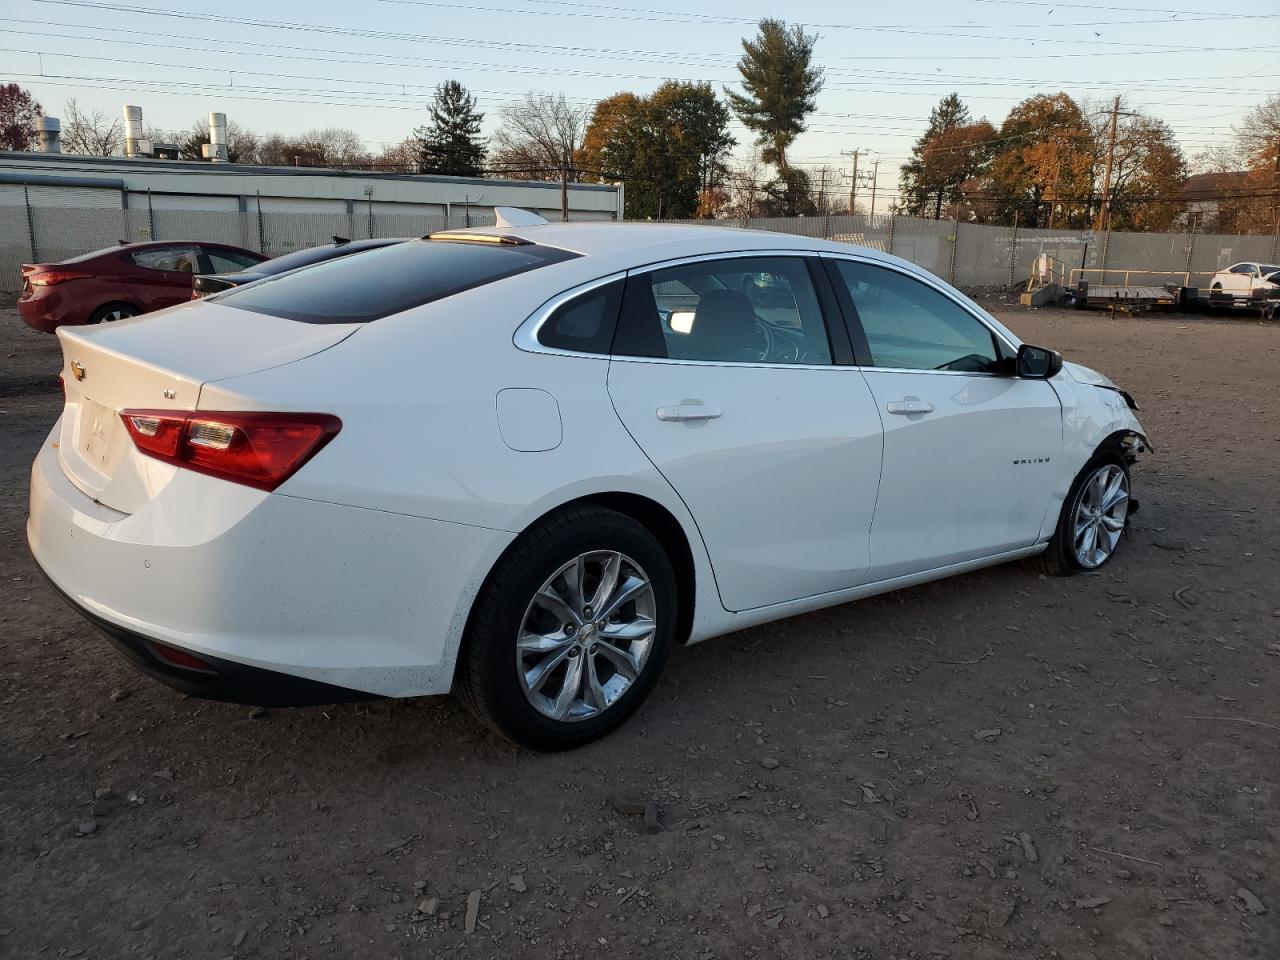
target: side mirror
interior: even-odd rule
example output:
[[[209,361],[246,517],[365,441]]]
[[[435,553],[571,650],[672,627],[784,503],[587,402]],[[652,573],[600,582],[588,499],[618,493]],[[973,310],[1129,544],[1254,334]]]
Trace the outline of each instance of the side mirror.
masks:
[[[1052,350],[1023,343],[1019,348],[1016,359],[1016,372],[1019,377],[1029,379],[1050,379],[1062,369],[1063,360],[1060,354]]]

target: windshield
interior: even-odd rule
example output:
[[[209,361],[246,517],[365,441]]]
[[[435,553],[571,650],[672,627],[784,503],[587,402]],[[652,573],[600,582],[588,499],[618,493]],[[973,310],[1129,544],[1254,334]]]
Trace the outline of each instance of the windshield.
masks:
[[[341,257],[220,294],[217,299],[221,305],[308,323],[365,323],[533,269],[577,257],[576,253],[552,247],[529,244],[506,244],[436,240],[415,240],[373,250],[358,257]]]

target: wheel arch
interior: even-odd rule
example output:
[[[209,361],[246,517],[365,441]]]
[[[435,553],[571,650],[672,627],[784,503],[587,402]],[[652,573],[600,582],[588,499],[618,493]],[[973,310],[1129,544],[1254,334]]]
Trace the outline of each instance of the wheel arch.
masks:
[[[624,514],[644,526],[657,538],[671,560],[677,583],[677,611],[676,642],[682,645],[687,643],[692,631],[697,594],[696,563],[688,536],[679,520],[668,508],[652,498],[636,493],[613,490],[586,494],[559,503],[531,519],[505,549],[495,558],[478,589],[472,596],[454,666],[454,675],[465,660],[465,651],[479,599],[503,559],[516,545],[524,533],[547,518],[568,510],[585,506],[599,506]]]

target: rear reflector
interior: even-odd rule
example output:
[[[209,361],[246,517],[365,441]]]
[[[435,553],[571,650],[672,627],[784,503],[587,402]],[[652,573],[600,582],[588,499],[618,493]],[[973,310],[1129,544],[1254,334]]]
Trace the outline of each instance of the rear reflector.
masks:
[[[152,640],[151,645],[154,651],[160,658],[173,665],[187,669],[213,673],[213,669],[208,663],[187,652]]]
[[[341,421],[332,415],[304,413],[190,412],[167,410],[124,410],[120,415],[138,450],[148,456],[192,470],[269,491],[277,488],[329,442],[341,429]]]

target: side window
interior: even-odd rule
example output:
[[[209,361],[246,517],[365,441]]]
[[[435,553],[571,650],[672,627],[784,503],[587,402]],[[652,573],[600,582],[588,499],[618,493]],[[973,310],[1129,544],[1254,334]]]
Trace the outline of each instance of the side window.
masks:
[[[622,295],[623,281],[619,280],[584,293],[560,305],[539,328],[537,338],[542,345],[576,352],[608,354],[613,337]]]
[[[1229,272],[1236,274],[1251,275],[1254,273],[1254,269],[1253,265],[1247,264],[1238,264],[1229,268]]]
[[[623,356],[642,356],[701,361],[794,364],[831,364],[831,350],[821,309],[805,260],[799,257],[748,257],[705,261],[629,276],[613,354]]]
[[[867,340],[874,366],[914,370],[943,370],[973,372],[999,372],[1001,353],[993,333],[975,317],[949,298],[923,283],[897,271],[867,264],[841,260],[836,262],[837,269],[848,289]]]
[[[199,256],[199,249],[188,246],[173,246],[134,251],[132,255],[133,262],[141,268],[160,271],[174,271],[192,273],[196,272]]]
[[[208,258],[212,271],[216,273],[225,273],[236,272],[258,264],[258,259],[233,251],[214,248],[205,248],[205,253]]]

